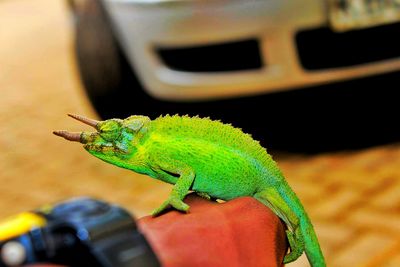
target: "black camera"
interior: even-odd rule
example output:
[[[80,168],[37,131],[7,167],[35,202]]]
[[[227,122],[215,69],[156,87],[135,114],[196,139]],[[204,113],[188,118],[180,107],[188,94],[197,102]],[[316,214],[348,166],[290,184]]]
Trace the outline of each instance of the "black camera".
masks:
[[[131,267],[142,266],[147,267],[160,266],[159,261],[143,235],[138,231],[133,217],[124,209],[116,205],[112,205],[105,202],[90,198],[83,197],[73,199],[51,206],[46,206],[34,211],[21,213],[0,224],[0,267],[17,266],[42,262],[50,263],[75,267]]]

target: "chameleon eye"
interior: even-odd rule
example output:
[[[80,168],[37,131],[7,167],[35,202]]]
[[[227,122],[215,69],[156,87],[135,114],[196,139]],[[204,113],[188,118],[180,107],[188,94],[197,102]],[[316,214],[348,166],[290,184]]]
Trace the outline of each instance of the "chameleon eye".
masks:
[[[103,122],[105,123],[100,124],[99,131],[102,132],[107,132],[114,131],[118,130],[120,126],[118,122],[116,121],[111,120],[107,121]]]
[[[120,130],[120,125],[118,122],[114,121],[106,121],[104,124],[100,125],[99,130],[100,135],[106,140],[108,141],[112,141],[117,139],[121,133]]]

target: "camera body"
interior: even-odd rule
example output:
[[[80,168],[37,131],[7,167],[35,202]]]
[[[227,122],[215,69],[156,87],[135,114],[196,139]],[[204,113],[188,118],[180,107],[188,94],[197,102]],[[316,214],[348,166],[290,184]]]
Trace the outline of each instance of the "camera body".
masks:
[[[76,198],[51,206],[47,206],[37,210],[20,214],[0,224],[0,247],[1,251],[0,266],[17,266],[41,262],[45,262],[75,267],[87,266],[100,267],[111,267],[160,266],[159,261],[144,237],[138,230],[132,216],[124,209],[116,205],[111,205],[105,202],[90,198]]]

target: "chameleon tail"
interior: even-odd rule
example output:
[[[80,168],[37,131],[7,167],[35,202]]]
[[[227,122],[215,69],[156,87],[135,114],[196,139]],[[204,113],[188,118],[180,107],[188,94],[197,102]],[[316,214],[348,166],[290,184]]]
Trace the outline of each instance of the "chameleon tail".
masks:
[[[317,237],[312,224],[311,223],[307,215],[305,215],[300,221],[300,228],[303,238],[305,246],[305,252],[310,263],[312,267],[325,267],[326,265]]]
[[[288,263],[297,259],[305,251],[308,259],[312,267],[324,267],[326,266],[323,255],[321,250],[313,227],[302,205],[297,197],[287,184],[285,184],[280,186],[278,190],[274,188],[268,188],[254,195],[255,198],[267,206],[285,222],[288,228],[286,232],[290,247],[290,252],[284,257],[284,263]]]

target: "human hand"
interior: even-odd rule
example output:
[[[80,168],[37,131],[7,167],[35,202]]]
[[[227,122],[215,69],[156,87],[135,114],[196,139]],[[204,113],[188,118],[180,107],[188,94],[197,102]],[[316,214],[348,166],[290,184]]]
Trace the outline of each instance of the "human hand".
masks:
[[[165,267],[190,266],[282,266],[283,258],[287,250],[285,228],[277,216],[263,204],[250,197],[242,197],[223,203],[212,202],[191,194],[185,198],[185,203],[191,206],[188,215],[174,210],[157,217],[146,216],[138,221],[139,228],[146,237],[155,252]]]

